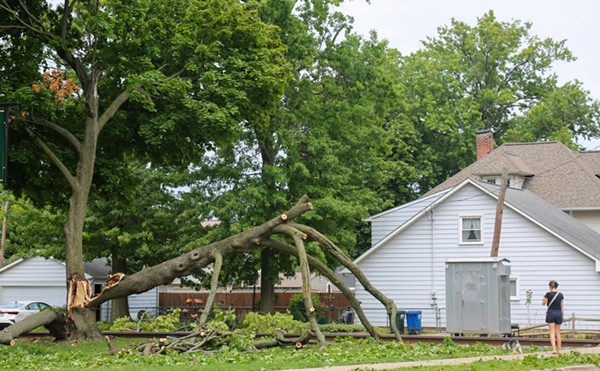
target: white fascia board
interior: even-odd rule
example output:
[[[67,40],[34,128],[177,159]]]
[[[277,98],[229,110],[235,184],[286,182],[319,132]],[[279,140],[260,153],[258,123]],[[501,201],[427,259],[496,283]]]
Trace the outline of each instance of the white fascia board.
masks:
[[[416,203],[424,201],[430,198],[437,197],[439,197],[439,194],[444,192],[448,192],[450,190],[446,189],[444,190],[436,193],[423,198],[419,198],[415,200],[398,206],[384,211],[364,219],[363,220],[363,221],[372,222],[373,220],[386,215],[393,212],[397,211],[410,206]]]
[[[354,264],[358,264],[363,260],[389,241],[401,232],[407,228],[423,216],[429,211],[435,208],[438,204],[442,203],[463,187],[467,183],[472,183],[469,178],[450,189],[441,191],[424,199],[420,199],[421,202],[434,196],[439,196],[439,193],[447,192],[446,193],[429,204],[403,224],[387,235],[375,245],[364,253],[354,260]],[[349,273],[345,268],[342,272]]]
[[[16,265],[17,265],[23,262],[26,259],[20,258],[15,261],[1,268],[0,269],[0,273],[4,272],[5,271],[10,269]]]

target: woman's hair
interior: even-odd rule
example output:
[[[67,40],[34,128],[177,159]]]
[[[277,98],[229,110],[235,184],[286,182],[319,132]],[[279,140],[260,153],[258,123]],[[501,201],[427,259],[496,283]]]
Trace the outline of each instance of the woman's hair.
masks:
[[[560,285],[559,284],[557,281],[553,280],[550,280],[552,281],[549,281],[549,286],[552,288],[556,288]]]

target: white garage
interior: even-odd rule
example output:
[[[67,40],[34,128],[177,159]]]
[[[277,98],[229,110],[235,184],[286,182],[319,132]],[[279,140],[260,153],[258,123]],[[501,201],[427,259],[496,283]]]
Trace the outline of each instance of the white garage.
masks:
[[[2,298],[1,302],[4,303],[16,301],[40,301],[48,304],[52,306],[61,306],[65,305],[67,292],[65,285],[59,286],[41,286],[34,287],[12,286],[3,286],[0,287],[0,297]]]
[[[0,303],[4,303],[16,301],[41,301],[53,306],[65,306],[67,298],[66,269],[64,263],[51,259],[40,257],[34,257],[27,259],[21,259],[0,268]],[[129,297],[130,314],[135,319],[138,311],[142,310],[158,313],[158,287],[147,292]],[[106,264],[106,260],[97,260],[85,264],[86,279],[90,280],[95,291],[99,292],[101,287],[105,282],[110,269]],[[99,320],[108,320],[110,313],[110,302],[102,304],[99,313]]]
[[[57,261],[52,259],[47,259],[40,257],[35,257],[28,259],[20,259],[12,263],[0,268],[0,303],[16,301],[41,301],[54,306],[62,306],[66,305],[66,269],[63,263]]]

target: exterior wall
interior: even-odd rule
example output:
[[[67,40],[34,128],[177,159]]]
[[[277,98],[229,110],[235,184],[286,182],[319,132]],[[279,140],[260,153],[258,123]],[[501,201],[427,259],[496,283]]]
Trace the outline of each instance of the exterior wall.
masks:
[[[572,217],[599,233],[600,233],[600,210],[591,210],[581,211],[575,210],[571,212]]]
[[[66,281],[65,266],[58,262],[51,259],[46,259],[42,257],[35,257],[23,261],[10,268],[5,271],[0,273],[1,285],[24,285],[33,286],[64,285]]]
[[[383,246],[360,262],[359,266],[374,286],[396,301],[399,310],[423,310],[422,325],[426,327],[445,327],[445,260],[451,258],[490,257],[497,201],[471,185],[467,185],[449,199],[436,207]],[[565,296],[565,309],[567,315],[574,313],[579,317],[600,318],[600,273],[595,272],[595,262],[564,243],[511,209],[505,206],[503,214],[502,232],[500,242],[499,256],[510,260],[512,278],[517,278],[517,297],[511,300],[511,322],[524,326],[544,323],[545,307],[541,306],[542,297],[548,289],[547,284],[550,279],[557,279]],[[459,245],[459,224],[458,219],[460,215],[482,215],[483,243],[476,245]],[[368,318],[374,325],[388,325],[388,320],[383,306],[366,292],[357,281],[356,295],[362,304]],[[436,311],[431,298],[435,291],[440,318],[436,322]],[[526,292],[529,288],[533,292],[531,303],[527,306]],[[377,224],[379,220],[374,218],[373,223]]]
[[[29,300],[44,301],[50,305],[61,306],[66,305],[66,285],[65,266],[58,262],[53,260],[40,257],[35,257],[19,263],[0,273],[0,303],[10,300]],[[15,293],[18,289],[23,293],[23,297],[16,297]],[[32,294],[36,291],[40,293],[39,297],[33,298]]]
[[[372,219],[375,221],[372,224],[372,244],[375,245],[384,238],[419,212],[429,205],[431,201],[441,197],[441,194],[437,194],[426,198],[417,200],[380,214]]]
[[[143,310],[150,313],[154,316],[158,315],[159,299],[159,288],[156,287],[148,291],[138,294],[131,295],[128,297],[129,311],[130,317],[137,321],[137,316],[140,311]],[[109,321],[111,316],[111,300],[102,304],[100,308],[100,315],[99,320],[104,321]],[[102,279],[95,278],[92,283],[95,285],[103,285],[107,282]]]
[[[159,295],[158,286],[152,289],[143,293],[129,296],[128,299],[130,314],[133,319],[137,319],[137,314],[142,310],[150,312],[154,315],[158,315],[158,311]]]

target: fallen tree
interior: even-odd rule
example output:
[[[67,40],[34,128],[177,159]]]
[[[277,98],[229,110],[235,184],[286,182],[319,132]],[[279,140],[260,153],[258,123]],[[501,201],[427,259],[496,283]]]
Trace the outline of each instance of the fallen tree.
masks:
[[[213,263],[213,273],[209,295],[203,314],[199,320],[198,331],[201,331],[214,302],[222,263],[225,258],[234,254],[249,252],[253,249],[269,247],[292,254],[298,258],[301,272],[304,297],[304,305],[311,326],[310,335],[315,337],[321,346],[325,347],[325,338],[318,326],[311,296],[310,277],[310,266],[325,276],[345,294],[361,321],[371,336],[378,338],[378,334],[366,317],[358,301],[350,290],[334,273],[331,269],[317,259],[307,254],[304,243],[309,237],[322,247],[324,251],[353,273],[366,290],[382,303],[392,320],[392,328],[397,340],[402,341],[400,334],[395,326],[396,322],[397,309],[394,302],[374,287],[345,253],[333,243],[317,231],[307,226],[291,221],[314,208],[306,194],[288,211],[258,226],[230,237],[193,250],[177,257],[129,276],[119,273],[112,276],[99,294],[92,297],[88,295],[91,291],[89,282],[76,276],[77,282],[72,282],[70,286],[78,289],[69,295],[68,311],[85,311],[92,313],[103,303],[109,300],[141,293],[161,285],[169,284],[176,278],[188,275]],[[283,344],[279,341],[270,344]]]
[[[58,340],[63,340],[67,338],[66,329],[66,318],[64,313],[58,312],[50,308],[38,312],[40,313],[29,316],[18,322],[0,331],[0,344],[7,345],[14,345],[14,339],[35,329],[36,328],[43,326]]]

